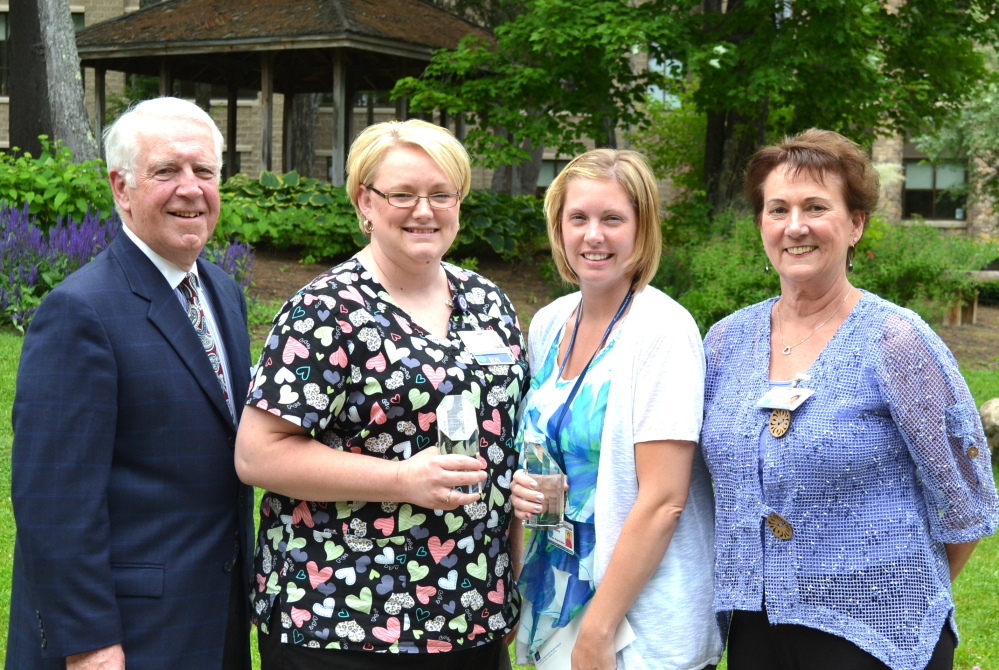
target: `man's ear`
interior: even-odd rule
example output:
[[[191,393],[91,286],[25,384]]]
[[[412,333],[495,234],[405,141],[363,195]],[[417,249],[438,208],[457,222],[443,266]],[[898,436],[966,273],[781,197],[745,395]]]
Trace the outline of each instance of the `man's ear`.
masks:
[[[122,211],[130,213],[131,209],[129,195],[127,189],[127,180],[124,172],[116,168],[112,168],[109,172],[109,179],[114,198],[119,207]]]

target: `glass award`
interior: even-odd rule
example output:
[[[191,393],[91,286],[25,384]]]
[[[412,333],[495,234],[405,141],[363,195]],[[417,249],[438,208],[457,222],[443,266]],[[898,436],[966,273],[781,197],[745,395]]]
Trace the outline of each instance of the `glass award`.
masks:
[[[441,455],[455,454],[475,458],[479,457],[479,437],[477,420],[474,408],[466,399],[459,395],[445,396],[437,409],[438,444]],[[478,482],[472,485],[453,487],[462,493],[482,495],[482,483]]]
[[[526,471],[538,484],[538,491],[544,496],[540,503],[542,508],[539,513],[532,514],[524,525],[528,528],[539,530],[548,530],[562,527],[565,503],[565,475],[556,460],[545,447],[545,439],[539,435],[527,433],[523,447],[525,454]]]

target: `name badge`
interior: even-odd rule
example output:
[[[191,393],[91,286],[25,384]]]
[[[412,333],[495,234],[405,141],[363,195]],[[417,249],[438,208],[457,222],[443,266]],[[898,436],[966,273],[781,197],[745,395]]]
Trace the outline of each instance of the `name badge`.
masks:
[[[548,531],[548,542],[570,555],[575,555],[574,545],[575,541],[573,524],[567,520],[563,520],[562,524],[559,528]]]
[[[458,335],[467,349],[472,355],[478,364],[485,366],[500,365],[513,365],[516,360],[509,346],[505,345],[496,331],[492,330],[473,330],[469,331],[458,331]]]
[[[757,408],[777,409],[793,411],[814,394],[814,390],[810,389],[787,386],[778,386],[770,389],[756,402]]]

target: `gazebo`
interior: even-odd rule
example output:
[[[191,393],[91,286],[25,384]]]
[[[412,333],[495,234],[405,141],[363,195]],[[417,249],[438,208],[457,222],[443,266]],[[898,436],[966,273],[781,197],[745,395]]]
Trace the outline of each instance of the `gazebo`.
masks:
[[[357,91],[390,89],[400,77],[421,75],[434,50],[454,47],[469,33],[490,39],[488,31],[421,0],[172,0],[161,3],[87,27],[76,34],[81,66],[94,68],[98,133],[104,129],[105,77],[107,70],[159,76],[161,94],[172,92],[174,79],[226,86],[228,94],[227,131],[227,164],[235,165],[236,101],[239,88],[262,92],[262,156],[264,169],[271,169],[273,133],[273,93],[284,93],[286,104],[298,93],[333,92],[333,181],[342,184],[351,103]],[[291,114],[284,115],[286,125]]]

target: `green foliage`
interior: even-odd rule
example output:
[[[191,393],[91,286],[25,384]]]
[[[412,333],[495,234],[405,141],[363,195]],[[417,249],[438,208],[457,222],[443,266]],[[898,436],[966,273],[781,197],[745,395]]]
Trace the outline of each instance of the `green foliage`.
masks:
[[[265,171],[256,180],[240,173],[226,181],[221,187],[222,207],[216,234],[227,237],[232,236],[251,244],[262,243],[277,249],[297,248],[303,250],[303,262],[310,263],[325,260],[351,253],[366,243],[358,228],[356,214],[343,188],[311,178],[304,178],[294,171],[281,175]]]
[[[392,95],[406,95],[416,110],[442,110],[475,118],[466,139],[472,153],[486,166],[521,163],[528,155],[521,147],[526,138],[535,146],[556,146],[561,155],[573,155],[584,150],[584,137],[605,144],[616,127],[640,124],[643,118],[638,109],[649,85],[662,83],[660,74],[635,68],[632,61],[637,50],[650,50],[653,42],[680,44],[671,34],[683,23],[671,20],[674,10],[664,9],[661,2],[626,3],[615,0],[528,0],[515,18],[495,29],[495,42],[467,36],[455,50],[438,50],[422,77],[399,80]],[[688,8],[694,3],[687,0],[680,3]]]
[[[974,290],[974,283],[961,273],[947,272],[951,270],[977,270],[999,254],[999,246],[993,243],[985,243],[960,235],[949,235],[927,225],[894,225],[875,218],[857,246],[853,283],[897,304],[911,308],[929,322],[939,321],[946,309],[959,299],[962,293],[967,294]]]
[[[531,195],[515,196],[497,193],[489,189],[471,191],[461,203],[461,227],[452,249],[452,253],[496,255],[508,261],[530,256],[541,246],[546,243],[546,227],[541,200]]]
[[[37,217],[37,224],[43,231],[54,225],[61,218],[82,221],[88,211],[98,214],[100,218],[108,218],[113,208],[114,203],[103,160],[95,160],[75,164],[70,150],[57,140],[53,142],[43,134],[40,138],[43,152],[37,157],[16,148],[0,155],[0,202],[5,202],[14,207],[20,207],[27,202],[30,215]]]
[[[691,32],[692,43],[683,60],[700,84],[694,98],[705,111],[735,112],[744,119],[764,118],[771,136],[815,126],[836,130],[863,141],[885,132],[916,127],[928,119],[940,119],[959,107],[961,100],[983,74],[983,60],[974,47],[977,40],[989,44],[996,36],[996,8],[993,2],[944,0],[897,3],[894,7],[879,0],[797,0],[789,6],[788,15],[775,17],[773,3],[739,2],[724,13],[704,12],[701,35]]]
[[[221,190],[223,205],[216,234],[225,238],[234,237],[251,244],[261,243],[277,249],[295,249],[303,252],[303,262],[310,263],[349,255],[367,244],[367,239],[359,230],[355,211],[343,188],[300,176],[296,171],[281,175],[263,171],[257,180],[240,174],[225,182]],[[461,227],[451,252],[472,255],[498,256],[506,260],[513,260],[533,253],[545,240],[545,227],[540,200],[532,196],[512,196],[487,190],[472,190],[460,204]]]
[[[997,256],[997,246],[958,236],[942,234],[930,226],[899,226],[875,219],[858,246],[851,283],[916,312],[927,321],[937,321],[949,305],[974,286],[961,274],[949,270],[979,269],[984,260]],[[719,219],[715,236],[709,239],[695,239],[688,244],[668,249],[653,284],[674,297],[689,310],[703,333],[720,319],[741,308],[779,294],[780,286],[776,271],[764,275],[765,256],[758,229],[752,217]]]
[[[676,81],[669,90],[676,95],[676,105],[650,98],[645,103],[646,122],[644,126],[625,135],[635,150],[642,152],[649,161],[654,173],[660,177],[669,177],[674,187],[682,190],[684,198],[694,196],[704,183],[704,146],[706,131],[706,116],[692,103],[693,89]]]
[[[693,241],[689,246],[675,247],[668,251],[653,283],[678,300],[692,315],[703,333],[720,319],[743,307],[760,301],[779,293],[780,287],[776,272],[764,274],[764,263],[766,259],[756,224],[750,216],[731,220],[729,234],[703,241]]]
[[[527,158],[521,142],[555,147],[562,156],[581,152],[583,137],[604,144],[615,128],[642,126],[650,121],[643,107],[649,85],[667,86],[667,79],[698,82],[692,97],[698,110],[723,118],[728,138],[735,129],[773,137],[814,126],[840,131],[861,142],[890,131],[914,130],[954,112],[987,71],[976,44],[994,44],[999,38],[999,8],[990,0],[921,0],[891,4],[878,0],[796,0],[792,3],[729,2],[725,11],[705,11],[702,0],[650,0],[636,3],[613,0],[525,0],[522,13],[495,29],[495,42],[466,38],[456,50],[439,50],[422,77],[400,80],[393,94],[406,96],[419,111],[441,109],[471,116],[476,121],[468,137],[470,147],[484,165],[515,164]],[[643,52],[655,62],[680,64],[664,73],[636,67]]]

